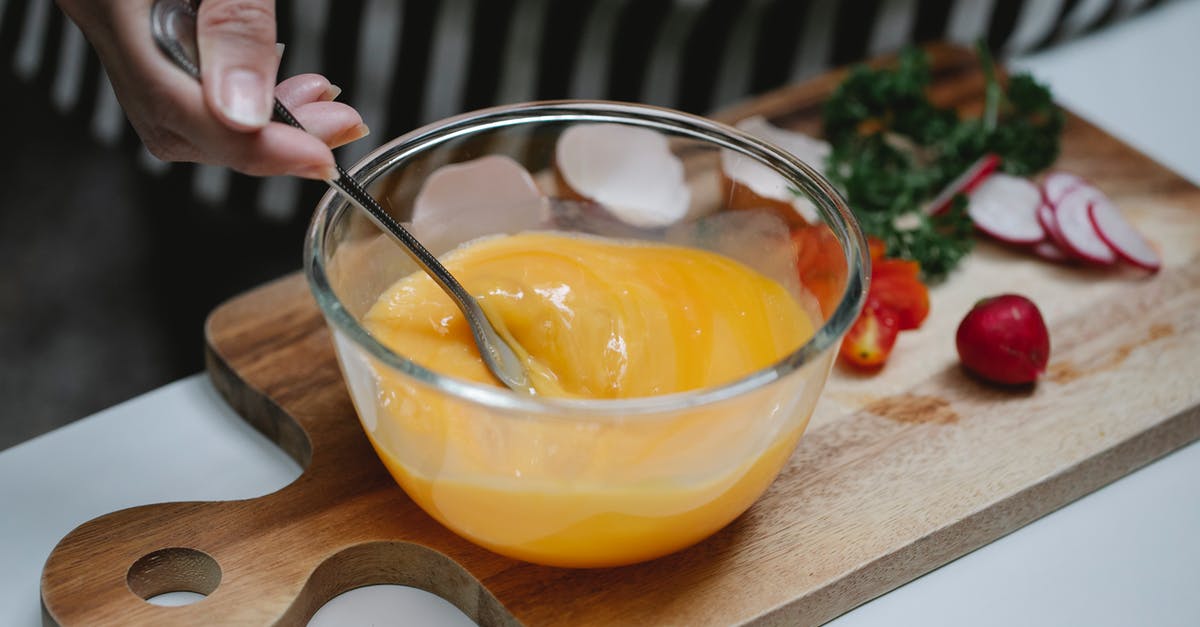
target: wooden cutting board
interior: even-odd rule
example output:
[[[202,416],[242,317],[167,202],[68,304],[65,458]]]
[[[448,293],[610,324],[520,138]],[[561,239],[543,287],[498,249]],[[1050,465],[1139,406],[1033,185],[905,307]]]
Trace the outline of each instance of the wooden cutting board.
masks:
[[[289,276],[232,300],[213,312],[206,327],[209,370],[214,384],[246,419],[296,458],[306,470],[295,482],[273,494],[246,501],[149,505],[116,512],[83,524],[63,539],[45,565],[41,590],[47,617],[64,625],[303,624],[328,598],[366,584],[398,582],[441,594],[481,624],[811,624],[829,620],[1157,459],[1200,435],[1200,190],[1077,116],[1069,117],[1058,167],[1090,177],[1161,248],[1167,264],[1159,274],[1053,265],[984,241],[960,270],[932,293],[932,313],[922,330],[901,335],[889,366],[876,377],[835,371],[800,446],[770,490],[745,514],[713,537],[690,549],[649,563],[616,569],[566,570],[529,565],[491,554],[446,531],[411,503],[378,462],[358,424],[334,359],[329,334],[301,276]],[[1051,325],[1053,354],[1048,376],[1033,389],[1004,390],[982,385],[960,372],[952,346],[955,326],[975,300],[1007,290],[1024,293],[1038,302]],[[728,122],[759,112],[779,125],[816,132],[819,103],[840,77],[836,74],[775,92],[717,116]],[[982,82],[970,59],[955,50],[936,49],[936,100],[977,110]],[[176,608],[152,606],[140,598],[173,589],[210,594],[204,601]]]

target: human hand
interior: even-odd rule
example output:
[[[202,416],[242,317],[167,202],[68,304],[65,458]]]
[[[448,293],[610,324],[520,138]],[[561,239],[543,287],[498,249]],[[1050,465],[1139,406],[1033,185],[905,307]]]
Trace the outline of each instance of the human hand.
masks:
[[[359,139],[368,132],[357,111],[345,104],[332,101],[340,91],[321,75],[306,74],[288,78],[272,88],[278,68],[274,0],[205,0],[198,9],[197,34],[202,73],[200,85],[172,64],[157,48],[150,32],[150,0],[58,0],[60,7],[78,25],[97,52],[126,115],[150,152],[160,159],[224,165],[244,173],[261,176],[285,174],[317,179],[337,178],[331,148]],[[288,107],[309,132],[269,120],[275,96]]]

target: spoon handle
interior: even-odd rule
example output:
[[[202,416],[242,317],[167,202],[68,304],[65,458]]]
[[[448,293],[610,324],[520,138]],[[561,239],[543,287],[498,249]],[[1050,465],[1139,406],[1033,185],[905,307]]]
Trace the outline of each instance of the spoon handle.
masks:
[[[428,251],[405,227],[383,208],[373,196],[355,179],[344,170],[340,164],[334,164],[339,177],[325,182],[344,194],[361,209],[365,211],[379,227],[390,234],[399,242],[414,261],[438,283],[441,288],[451,295],[468,316],[484,316],[476,301],[449,272],[433,254]],[[275,98],[273,119],[307,132],[305,128],[282,102]]]
[[[325,182],[342,193],[355,205],[369,216],[376,225],[394,238],[411,258],[453,299],[466,318],[482,357],[493,374],[508,387],[520,391],[529,391],[530,385],[522,361],[495,329],[484,313],[478,302],[449,272],[405,227],[383,208],[364,187],[335,162],[338,178]],[[151,28],[154,39],[166,56],[197,81],[201,80],[196,33],[197,0],[156,0],[151,11]],[[274,98],[273,119],[307,132],[305,128],[279,99]]]

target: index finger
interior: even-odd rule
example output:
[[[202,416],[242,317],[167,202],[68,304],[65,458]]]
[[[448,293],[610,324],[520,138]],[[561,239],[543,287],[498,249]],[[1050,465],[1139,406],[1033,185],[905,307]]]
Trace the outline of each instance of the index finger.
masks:
[[[241,131],[254,131],[265,127],[270,119],[278,60],[275,48],[276,28],[274,0],[206,0],[200,4],[197,20],[197,38],[201,64],[203,91],[208,108],[228,127]]]

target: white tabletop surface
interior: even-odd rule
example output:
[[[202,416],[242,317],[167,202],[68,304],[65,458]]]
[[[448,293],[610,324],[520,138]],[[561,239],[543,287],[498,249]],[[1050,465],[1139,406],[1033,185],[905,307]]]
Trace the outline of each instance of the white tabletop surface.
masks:
[[[1200,444],[1193,444],[833,621],[839,627],[909,624],[935,625],[1200,625]],[[235,499],[265,494],[282,487],[299,474],[298,466],[235,415],[199,374],[164,387],[0,453],[0,626],[40,625],[39,580],[42,563],[59,538],[84,521],[116,509],[162,501]],[[1127,142],[1194,181],[1200,182],[1200,76],[1194,66],[1200,55],[1200,0],[1170,3],[1143,16],[1041,54],[1014,62],[1050,84],[1060,101]],[[398,586],[373,586],[342,595],[321,609],[310,625],[471,625],[459,611],[434,595]]]

